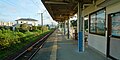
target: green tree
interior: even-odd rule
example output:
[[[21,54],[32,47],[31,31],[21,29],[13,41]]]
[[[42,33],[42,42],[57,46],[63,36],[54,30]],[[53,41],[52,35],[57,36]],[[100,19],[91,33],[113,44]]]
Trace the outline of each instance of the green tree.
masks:
[[[69,21],[71,22],[71,26],[75,27],[76,25],[77,27],[77,20],[71,20],[73,21]]]

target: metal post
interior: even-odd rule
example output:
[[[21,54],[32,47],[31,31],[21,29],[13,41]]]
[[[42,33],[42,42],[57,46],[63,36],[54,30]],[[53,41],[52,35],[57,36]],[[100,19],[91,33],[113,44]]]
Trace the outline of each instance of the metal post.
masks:
[[[64,22],[62,22],[62,31],[64,35]]]
[[[58,28],[59,30],[59,21],[57,26]]]
[[[68,40],[70,38],[69,35],[70,35],[69,30],[69,19],[68,22],[68,26],[67,24],[68,28],[67,31],[68,29]]]
[[[83,30],[82,25],[83,25],[82,18],[82,10],[83,4],[80,2],[78,2],[78,25],[77,23],[78,27],[78,46],[79,52],[83,52],[84,50],[84,46],[83,43],[84,45],[83,36],[82,28]]]
[[[66,24],[64,20],[64,36],[66,31],[65,24]]]
[[[59,25],[60,23],[60,28],[59,28],[61,32],[62,30],[62,23],[60,21]]]
[[[61,25],[59,21],[58,23],[58,28],[61,32],[60,27]]]
[[[63,35],[64,33],[64,24],[65,23],[61,22],[61,29]]]

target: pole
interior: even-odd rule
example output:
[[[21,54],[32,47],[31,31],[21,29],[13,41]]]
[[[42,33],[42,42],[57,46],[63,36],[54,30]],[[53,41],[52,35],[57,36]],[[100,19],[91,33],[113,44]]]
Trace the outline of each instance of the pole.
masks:
[[[65,24],[66,24],[64,20],[64,36],[66,32]]]
[[[41,26],[42,28],[41,29],[43,34],[43,13],[47,11],[45,10],[41,13],[37,13],[40,14],[41,14]]]
[[[41,13],[41,22],[42,32],[43,34],[43,13]]]
[[[83,33],[82,28],[83,30],[82,25],[83,25],[82,18],[82,10],[83,4],[80,2],[78,2],[78,19],[77,23],[78,27],[77,25],[78,29],[78,48],[79,52],[83,52],[84,50],[84,44],[83,37]]]
[[[69,27],[69,19],[68,21],[68,40],[70,38],[70,34],[69,29],[70,25]]]

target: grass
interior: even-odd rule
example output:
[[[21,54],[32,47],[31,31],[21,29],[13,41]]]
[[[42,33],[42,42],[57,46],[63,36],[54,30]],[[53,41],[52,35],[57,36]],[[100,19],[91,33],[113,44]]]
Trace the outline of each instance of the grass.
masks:
[[[37,36],[31,35],[28,37],[26,37],[25,41],[18,44],[15,44],[11,46],[10,47],[3,50],[0,50],[0,60],[2,60],[9,56],[10,56],[18,52],[25,47],[31,43],[36,42],[39,38],[44,36],[50,32],[52,31],[48,31],[46,32],[45,32]]]

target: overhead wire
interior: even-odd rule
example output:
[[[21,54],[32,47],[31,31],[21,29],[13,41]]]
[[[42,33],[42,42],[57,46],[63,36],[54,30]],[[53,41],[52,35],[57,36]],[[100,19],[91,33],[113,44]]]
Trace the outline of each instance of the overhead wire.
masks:
[[[9,4],[10,5],[14,7],[18,7],[17,5],[9,0],[10,1],[6,0],[0,0],[1,1],[2,1]],[[29,12],[27,11],[31,12],[32,11],[26,10],[27,9],[21,6],[18,6],[21,8],[25,9],[26,12]]]
[[[16,8],[17,7],[18,7],[17,5],[9,0],[0,0],[1,1],[10,5],[11,6]],[[30,0],[36,7],[40,9],[40,11],[43,11],[39,8],[41,7],[37,4],[36,3],[35,1],[31,0]],[[26,10],[27,9],[21,6],[18,6],[21,8],[25,9],[26,13],[27,12],[29,11],[30,12],[32,11]],[[45,9],[44,12],[46,11]]]
[[[12,7],[17,8],[18,6],[16,5],[19,5],[9,0],[0,0],[1,2],[5,3],[5,6],[7,4]],[[37,4],[32,0],[31,1],[36,7],[40,9],[40,6]],[[24,11],[29,12],[27,11],[32,12],[30,10],[26,10],[27,9],[25,7],[21,6],[18,7],[24,9],[26,9]]]
[[[16,6],[5,0],[0,0],[0,1],[5,2],[12,6],[16,7]]]
[[[37,7],[40,8],[39,5],[37,5],[33,0],[29,0]]]
[[[39,8],[41,7],[37,4],[35,3],[37,2],[33,2],[36,0],[32,1],[34,0],[30,0],[36,7],[40,9],[40,11],[43,11]],[[40,3],[39,2],[39,4],[40,4]]]

